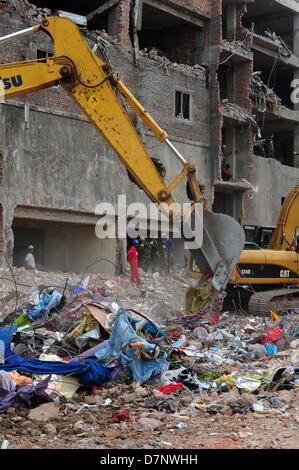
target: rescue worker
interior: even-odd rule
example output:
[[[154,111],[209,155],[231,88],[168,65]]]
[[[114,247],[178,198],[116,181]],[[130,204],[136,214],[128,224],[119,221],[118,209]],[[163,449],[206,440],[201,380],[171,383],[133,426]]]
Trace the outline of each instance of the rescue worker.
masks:
[[[151,249],[150,240],[143,238],[145,237],[140,237],[139,254],[140,255],[139,260],[139,264],[142,269],[146,272],[148,272],[150,268],[151,260]]]
[[[232,177],[232,174],[231,169],[229,164],[227,164],[223,167],[222,172],[222,177],[223,181],[230,181]]]
[[[153,239],[150,241],[151,253],[151,260],[152,272],[154,273],[158,271],[159,271],[159,248],[157,240]]]
[[[137,284],[141,283],[140,274],[139,275],[138,264],[138,252],[136,247],[139,243],[138,239],[134,239],[133,241],[132,239],[132,245],[130,249],[128,251],[128,259],[130,264],[131,270],[131,281]]]
[[[167,272],[168,270],[168,259],[166,242],[167,234],[165,233],[162,234],[162,239],[159,239],[158,242],[159,251],[160,265],[162,272]]]
[[[33,271],[37,272],[36,267],[35,259],[33,254],[34,250],[34,248],[31,244],[27,249],[27,253],[24,260],[24,267],[29,270],[33,270]]]
[[[173,251],[173,240],[169,238],[168,237],[165,243],[166,245],[167,256],[167,260],[168,272],[170,272],[170,268],[172,268],[174,264]]]

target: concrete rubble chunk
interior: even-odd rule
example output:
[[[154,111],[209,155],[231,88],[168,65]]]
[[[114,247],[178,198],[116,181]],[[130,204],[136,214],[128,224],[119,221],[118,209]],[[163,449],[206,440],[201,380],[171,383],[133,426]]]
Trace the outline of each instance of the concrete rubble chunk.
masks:
[[[157,429],[161,426],[162,422],[159,420],[152,418],[143,417],[138,420],[138,422],[142,427],[145,430],[152,430],[152,431]]]
[[[44,428],[44,432],[49,435],[55,435],[57,434],[57,430],[55,426],[51,423],[47,424]]]
[[[28,416],[29,419],[40,421],[47,421],[49,420],[58,418],[59,414],[59,408],[54,405],[56,404],[50,403],[45,403],[47,404],[43,404],[36,408],[31,410]]]

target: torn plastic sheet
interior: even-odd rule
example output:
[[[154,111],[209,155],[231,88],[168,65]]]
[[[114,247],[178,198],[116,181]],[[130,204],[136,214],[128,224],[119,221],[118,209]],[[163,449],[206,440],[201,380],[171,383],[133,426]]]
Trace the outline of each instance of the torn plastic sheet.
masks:
[[[116,316],[113,326],[110,338],[106,346],[97,352],[96,356],[99,361],[107,366],[113,359],[118,359],[124,368],[131,373],[135,382],[140,384],[160,375],[168,368],[168,364],[166,360],[167,356],[164,351],[162,356],[151,359],[145,359],[138,355],[136,348],[131,346],[132,343],[136,343],[141,344],[145,353],[154,356],[157,346],[148,342],[144,339],[137,335],[130,323],[123,309],[115,308]]]
[[[258,390],[261,386],[262,384],[261,380],[255,379],[257,378],[247,377],[240,377],[238,378],[237,378],[235,383],[236,383],[237,388],[242,389],[248,392],[254,392]]]
[[[60,304],[62,297],[60,293],[54,290],[52,293],[46,293],[41,296],[39,303],[35,306],[31,308],[25,310],[26,315],[33,321],[37,321],[44,320],[48,315],[51,309],[55,308]]]

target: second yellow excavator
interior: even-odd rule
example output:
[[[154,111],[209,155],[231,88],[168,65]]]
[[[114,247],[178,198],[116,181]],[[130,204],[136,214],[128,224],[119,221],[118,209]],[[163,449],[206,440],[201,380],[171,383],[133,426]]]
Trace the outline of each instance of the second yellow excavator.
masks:
[[[233,306],[246,309],[253,315],[268,315],[270,310],[286,311],[290,309],[299,307],[299,184],[288,195],[281,209],[277,224],[269,245],[269,249],[243,250],[237,264],[227,288],[227,295],[226,304],[229,308]],[[193,277],[200,277],[200,273],[194,262],[190,261],[190,267]]]
[[[243,230],[236,220],[224,214],[214,214],[205,202],[197,180],[195,166],[187,161],[170,141],[166,132],[159,126],[105,62],[91,50],[75,24],[67,18],[49,16],[38,25],[0,38],[0,45],[25,34],[36,32],[44,32],[53,40],[54,55],[50,58],[7,64],[0,64],[1,90],[5,100],[44,89],[60,84],[79,105],[88,118],[111,146],[127,169],[130,176],[160,209],[184,223],[188,219],[191,228],[195,215],[201,218],[202,237],[195,237],[203,242],[192,248],[193,256],[202,273],[213,273],[213,286],[218,290],[225,289],[244,245],[245,238]],[[119,92],[161,143],[165,142],[182,165],[182,171],[169,185],[165,182],[139,136],[119,98]],[[188,191],[192,196],[193,204],[185,210],[176,212],[176,205],[172,194],[175,188],[187,178]],[[205,206],[203,212],[197,208],[200,203]]]

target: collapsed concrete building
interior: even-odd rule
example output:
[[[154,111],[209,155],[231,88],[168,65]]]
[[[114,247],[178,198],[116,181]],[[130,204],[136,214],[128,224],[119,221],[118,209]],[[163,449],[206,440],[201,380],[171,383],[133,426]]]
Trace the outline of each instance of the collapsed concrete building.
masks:
[[[197,166],[199,181],[214,211],[232,215],[243,224],[275,225],[283,199],[299,179],[299,104],[291,103],[293,80],[299,77],[299,1],[291,0],[158,0],[87,0],[83,2],[73,2],[71,13],[85,16],[88,24],[80,28],[92,48],[103,57],[153,116],[166,130],[182,153]],[[1,198],[1,228],[2,254],[16,265],[21,265],[26,245],[34,244],[38,263],[49,269],[67,271],[81,271],[99,259],[107,259],[87,268],[92,272],[114,270],[118,254],[118,240],[99,240],[95,234],[95,225],[99,217],[95,212],[96,204],[104,200],[117,206],[118,194],[126,194],[128,204],[137,201],[148,204],[148,198],[129,180],[126,170],[109,147],[62,88],[58,86],[0,104]],[[70,11],[70,2],[62,0],[35,0],[35,6],[24,0],[0,0],[0,36],[34,25],[45,16],[58,10]],[[17,39],[0,48],[1,63],[47,57],[53,53],[51,41],[42,34],[33,34],[21,40]],[[172,177],[181,169],[167,149],[155,141],[152,135],[131,112],[132,119],[152,155],[160,158]],[[228,182],[222,179],[222,161],[230,165],[232,177]],[[186,200],[185,187],[177,191],[179,200]],[[272,148],[270,154],[263,151],[265,142]]]

